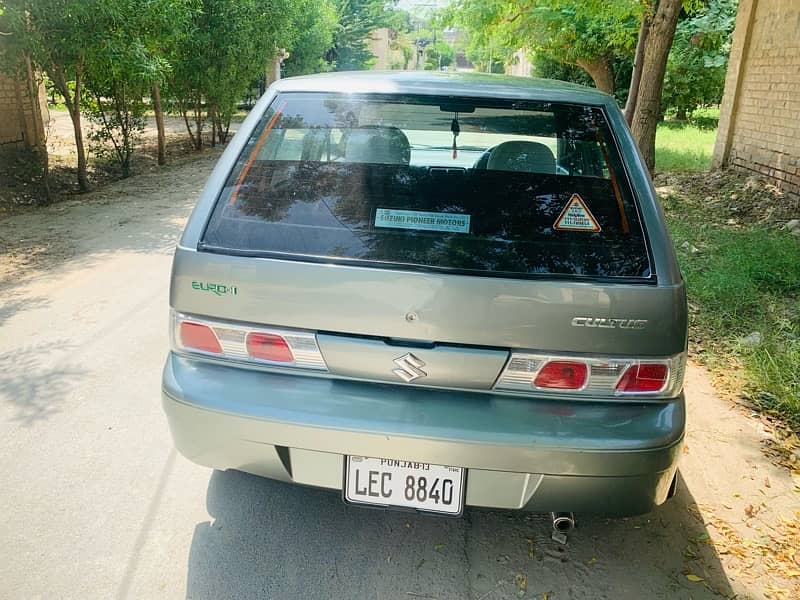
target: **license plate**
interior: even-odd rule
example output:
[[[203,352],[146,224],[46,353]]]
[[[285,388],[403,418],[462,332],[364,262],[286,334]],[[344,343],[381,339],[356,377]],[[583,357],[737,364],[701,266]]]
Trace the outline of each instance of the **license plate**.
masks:
[[[404,507],[424,511],[460,515],[463,509],[464,468],[445,466],[412,461],[354,456],[348,456],[346,461],[345,478],[345,498],[346,502],[392,507]]]

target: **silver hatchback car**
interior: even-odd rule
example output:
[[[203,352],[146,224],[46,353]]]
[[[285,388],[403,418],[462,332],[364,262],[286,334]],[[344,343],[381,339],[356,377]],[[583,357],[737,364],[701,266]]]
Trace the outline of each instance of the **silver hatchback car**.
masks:
[[[288,79],[273,85],[252,111],[217,164],[188,223],[174,257],[170,296],[172,345],[163,374],[163,403],[178,450],[193,462],[219,469],[236,469],[278,480],[339,490],[345,503],[458,515],[465,506],[625,515],[647,512],[672,494],[685,426],[683,382],[687,340],[686,293],[661,210],[631,135],[613,99],[597,91],[561,82],[459,73],[337,73]]]

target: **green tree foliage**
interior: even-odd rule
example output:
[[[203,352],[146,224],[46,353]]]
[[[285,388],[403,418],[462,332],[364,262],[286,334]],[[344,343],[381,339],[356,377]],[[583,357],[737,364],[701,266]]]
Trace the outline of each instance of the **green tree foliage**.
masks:
[[[131,158],[137,135],[143,127],[147,95],[151,97],[159,133],[159,163],[164,159],[163,114],[161,108],[161,89],[171,105],[183,114],[196,148],[202,147],[204,125],[211,123],[212,140],[225,141],[229,120],[251,82],[257,79],[283,48],[295,56],[291,67],[296,73],[325,69],[320,57],[331,46],[338,15],[331,0],[0,0],[0,21],[2,64],[6,69],[40,69],[63,98],[73,123],[78,163],[78,182],[81,190],[88,190],[87,165],[81,121],[82,111],[99,125],[95,137],[118,163],[124,176],[130,173]],[[374,23],[384,6],[373,0],[358,0]]]
[[[335,70],[340,71],[360,70],[369,68],[374,61],[374,57],[369,48],[369,36],[373,30],[383,27],[392,27],[398,25],[398,19],[402,19],[392,7],[394,3],[383,0],[334,0],[338,14],[339,22],[334,35],[333,45],[328,52],[326,57],[329,62],[335,65]]]
[[[443,17],[446,22],[464,31],[467,37],[465,52],[467,59],[474,64],[479,71],[503,73],[505,63],[509,62],[517,49],[530,46],[517,38],[515,30],[508,21],[513,6],[507,0],[457,0],[444,11]]]
[[[290,47],[297,36],[295,19],[302,4],[295,0],[276,2],[265,0],[195,0],[195,7],[190,24],[191,34],[184,37],[178,45],[169,88],[170,96],[183,116],[195,147],[199,150],[203,145],[203,131],[206,121],[210,121],[212,146],[216,139],[225,140],[229,123],[239,101],[243,97],[251,82],[257,78],[281,48]]]
[[[537,77],[571,82],[587,86],[592,86],[592,80],[588,73],[576,65],[565,63],[555,60],[545,53],[532,53],[531,61],[533,69],[532,74]]]
[[[426,49],[426,57],[425,70],[440,70],[441,67],[448,67],[453,64],[455,57],[455,51],[450,45],[443,41],[438,41],[434,44],[430,44]]]
[[[639,6],[635,3],[630,3],[622,10],[612,13],[595,9],[586,3],[562,1],[544,2],[529,13],[520,13],[517,35],[523,39],[531,39],[534,50],[565,64],[578,66],[588,73],[597,87],[611,94],[616,90],[614,67],[616,60],[632,54],[639,26],[638,17]]]
[[[738,0],[709,0],[706,6],[679,22],[668,62],[664,85],[662,109],[674,111],[679,119],[685,120],[688,114],[700,107],[721,103],[737,8]]]
[[[642,7],[641,2],[617,0],[601,3],[594,0],[457,0],[450,10],[451,20],[466,30],[471,37],[467,54],[481,62],[491,49],[493,55],[509,59],[515,50],[522,48],[560,63],[579,66],[589,74],[597,87],[612,93],[615,87],[614,66],[616,60],[632,53],[636,39]]]
[[[84,107],[97,127],[92,134],[92,139],[96,142],[95,151],[101,154],[109,153],[119,164],[123,177],[129,176],[134,145],[144,128],[146,106],[143,98],[149,95],[153,83],[163,80],[171,68],[162,51],[187,23],[189,15],[187,3],[173,0],[116,0],[104,4],[107,26],[94,37],[94,42],[87,50],[86,84],[88,93],[84,98]]]
[[[470,38],[467,44],[465,54],[467,59],[474,64],[478,71],[483,72],[501,74],[505,72],[505,67],[513,58],[514,51],[510,47],[499,44],[490,43],[487,47],[477,44]]]
[[[593,86],[593,80],[586,71],[576,65],[560,62],[543,53],[532,53],[531,61],[533,66],[532,75],[538,77],[566,81],[586,86]],[[630,56],[618,56],[612,61],[612,69],[614,77],[614,95],[620,105],[624,104],[627,98],[633,64]]]
[[[331,70],[331,65],[324,58],[326,51],[330,49],[333,43],[333,35],[338,23],[338,15],[332,0],[303,0],[300,6],[295,24],[298,34],[291,47],[289,57],[284,63],[284,68],[282,72],[284,76],[292,76]]]

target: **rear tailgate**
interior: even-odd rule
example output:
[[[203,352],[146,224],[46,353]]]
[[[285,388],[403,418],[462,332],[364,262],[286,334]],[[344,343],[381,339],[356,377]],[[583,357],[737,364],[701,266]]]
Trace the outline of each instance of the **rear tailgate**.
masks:
[[[332,375],[411,383],[424,376],[424,385],[468,389],[491,389],[513,351],[638,358],[675,356],[686,349],[686,310],[683,283],[659,280],[642,214],[602,108],[544,103],[505,103],[462,99],[438,106],[436,98],[345,97],[320,94],[285,94],[278,96],[248,134],[249,139],[220,189],[212,214],[195,214],[192,220],[205,220],[204,231],[193,247],[178,247],[174,263],[170,305],[179,312],[222,320],[312,331]],[[654,228],[659,244],[668,239],[660,222]]]

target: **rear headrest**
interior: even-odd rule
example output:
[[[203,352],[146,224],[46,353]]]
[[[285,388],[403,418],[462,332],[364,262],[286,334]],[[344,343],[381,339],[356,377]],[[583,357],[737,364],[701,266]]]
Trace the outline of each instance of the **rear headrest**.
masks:
[[[523,141],[508,141],[500,144],[493,149],[488,160],[486,169],[520,172],[556,174],[556,162],[553,153],[546,145],[537,142]]]
[[[321,161],[325,148],[329,149],[330,141],[330,134],[329,130],[321,129],[313,129],[307,132],[304,136],[302,142],[301,160],[308,161]]]
[[[410,164],[410,145],[408,139],[400,129],[385,127],[376,127],[350,130],[346,134],[345,143],[345,161],[350,162],[388,164]]]

